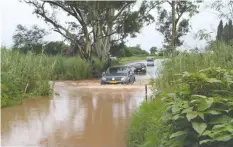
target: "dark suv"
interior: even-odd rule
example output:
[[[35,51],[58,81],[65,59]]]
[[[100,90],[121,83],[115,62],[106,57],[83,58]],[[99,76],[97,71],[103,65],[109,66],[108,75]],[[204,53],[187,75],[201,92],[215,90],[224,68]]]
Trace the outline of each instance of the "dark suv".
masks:
[[[146,74],[147,70],[146,69],[146,65],[143,63],[137,63],[132,65],[134,68],[134,73],[137,74],[141,74],[139,73]]]

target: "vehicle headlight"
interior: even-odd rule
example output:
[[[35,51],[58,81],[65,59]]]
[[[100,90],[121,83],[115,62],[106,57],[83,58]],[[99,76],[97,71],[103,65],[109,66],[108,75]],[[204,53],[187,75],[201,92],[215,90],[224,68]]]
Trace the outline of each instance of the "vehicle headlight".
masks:
[[[142,68],[143,71],[145,68]]]
[[[122,81],[126,80],[128,78],[126,77],[122,77],[121,80]]]
[[[106,79],[106,77],[102,77],[102,80],[105,81]]]

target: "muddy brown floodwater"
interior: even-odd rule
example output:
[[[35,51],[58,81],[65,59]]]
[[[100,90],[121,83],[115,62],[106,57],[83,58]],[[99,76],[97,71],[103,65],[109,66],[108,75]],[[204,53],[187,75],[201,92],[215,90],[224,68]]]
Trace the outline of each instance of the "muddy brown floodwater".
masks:
[[[53,97],[43,97],[32,99],[24,100],[22,104],[1,109],[1,146],[27,146],[66,147],[126,147],[125,136],[130,120],[132,114],[144,99],[145,93],[144,84],[146,84],[150,78],[155,78],[162,60],[155,60],[155,67],[147,67],[147,74],[142,76],[136,76],[136,83],[133,85],[106,85],[102,86],[99,84],[99,80],[88,80],[79,82],[71,81],[59,81],[55,83]],[[152,92],[148,89],[148,95]]]
[[[122,147],[126,146],[125,141],[125,136],[131,115],[143,100],[145,92],[144,91],[144,86],[136,85],[123,86],[119,85],[115,86],[94,86],[96,83],[92,83],[86,86],[75,82],[57,82],[54,86],[55,91],[52,98],[46,97],[37,98],[28,100],[24,100],[22,104],[11,107],[3,108],[1,112],[1,122],[2,146],[46,146],[53,147],[62,146],[85,147]],[[94,87],[88,88],[87,87],[92,85]]]

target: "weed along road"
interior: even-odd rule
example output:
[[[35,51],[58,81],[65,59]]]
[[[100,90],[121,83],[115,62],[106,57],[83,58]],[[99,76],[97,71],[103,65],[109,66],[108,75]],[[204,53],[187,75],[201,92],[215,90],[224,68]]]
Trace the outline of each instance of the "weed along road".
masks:
[[[132,114],[139,105],[145,98],[145,85],[151,77],[155,77],[158,67],[162,60],[155,60],[155,67],[147,67],[147,75],[136,76],[136,82],[132,85],[103,85],[101,86],[98,80],[78,81],[63,81],[55,82],[53,96],[49,97],[43,97],[32,99],[24,100],[22,104],[10,107],[3,108],[1,114],[1,120],[2,146],[47,146],[51,147],[64,146],[89,147],[121,147],[126,146],[125,141],[125,134]],[[148,94],[152,93],[148,87]]]

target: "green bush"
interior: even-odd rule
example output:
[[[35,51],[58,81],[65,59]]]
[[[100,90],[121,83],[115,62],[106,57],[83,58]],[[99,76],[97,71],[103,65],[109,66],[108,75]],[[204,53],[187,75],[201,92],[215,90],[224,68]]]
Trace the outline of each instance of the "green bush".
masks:
[[[185,72],[179,80],[181,81],[182,88],[173,93],[167,94],[163,99],[167,105],[167,112],[169,117],[167,117],[166,123],[172,130],[172,134],[169,134],[169,140],[163,145],[169,147],[187,147],[191,146],[202,147],[233,147],[233,71],[219,68],[209,68],[211,69],[202,70],[197,73],[191,73]]]
[[[159,110],[161,106],[153,107],[150,106],[154,104],[154,102],[143,103],[133,117],[127,138],[129,138],[127,144],[130,146],[143,146],[166,147],[229,147],[233,146],[232,134],[233,126],[232,122],[233,116],[232,112],[233,106],[233,86],[232,81],[233,77],[232,70],[225,70],[228,69],[233,69],[233,53],[232,46],[219,42],[214,42],[207,48],[208,52],[204,53],[198,53],[194,52],[190,53],[180,53],[165,60],[161,69],[158,77],[155,81],[151,81],[153,90],[157,89],[160,95],[161,96],[156,96],[156,101],[162,100],[161,104],[165,110],[161,112]],[[153,126],[157,126],[157,122],[145,125],[145,122],[153,122],[149,120],[160,120],[161,125],[154,129]],[[150,107],[153,109],[144,110],[143,107]],[[151,134],[149,139],[146,134]],[[156,114],[149,112],[154,112],[157,111]],[[162,127],[166,125],[166,129]],[[158,132],[158,130],[162,130],[162,132]],[[138,125],[134,125],[135,122]],[[158,139],[161,141],[156,141]]]

